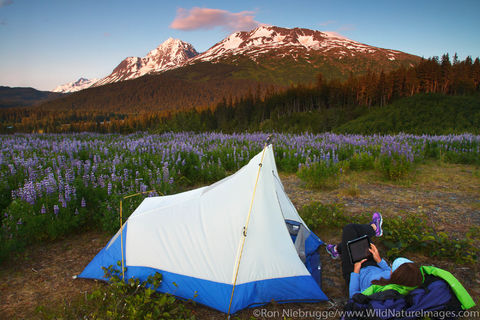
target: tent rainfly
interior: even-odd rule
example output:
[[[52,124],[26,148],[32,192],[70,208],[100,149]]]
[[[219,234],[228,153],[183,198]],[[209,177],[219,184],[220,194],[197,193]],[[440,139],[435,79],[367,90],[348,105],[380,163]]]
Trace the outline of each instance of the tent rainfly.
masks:
[[[267,304],[273,300],[278,303],[297,302],[315,302],[329,300],[320,288],[321,267],[318,248],[323,243],[305,224],[286,194],[277,172],[272,145],[266,145],[262,152],[258,154],[236,173],[208,186],[169,196],[146,198],[131,215],[120,230],[86,267],[78,277],[105,280],[103,267],[116,266],[118,261],[124,262],[125,267],[124,274],[126,279],[134,277],[143,281],[156,272],[161,272],[163,279],[159,291],[195,301],[228,314],[233,314],[242,309]]]

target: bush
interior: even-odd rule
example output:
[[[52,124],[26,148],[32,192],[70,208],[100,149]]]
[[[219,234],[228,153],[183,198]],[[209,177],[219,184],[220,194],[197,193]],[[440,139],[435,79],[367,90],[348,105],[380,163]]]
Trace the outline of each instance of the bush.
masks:
[[[386,179],[392,180],[396,181],[406,177],[409,173],[413,167],[412,162],[409,161],[406,156],[396,153],[391,154],[393,155],[386,155],[384,154],[380,155],[378,162],[380,171]]]
[[[367,152],[362,152],[358,153],[354,153],[352,157],[350,158],[349,163],[349,169],[355,171],[359,171],[373,169],[374,167],[375,161],[375,157],[369,153]]]
[[[54,240],[64,235],[75,231],[85,223],[86,212],[86,208],[81,208],[74,211],[70,209],[57,206],[54,213],[47,213],[42,211],[44,207],[39,208],[39,204],[33,206],[22,200],[17,199],[12,201],[4,214],[0,230],[0,261],[4,260],[13,252],[20,252],[27,246],[33,243],[46,240]]]
[[[121,279],[122,275],[121,271],[111,266],[105,270],[105,277],[109,279],[109,285],[95,290],[73,305],[63,308],[63,310],[50,310],[45,307],[38,307],[37,312],[43,319],[130,319],[134,320],[139,319],[196,319],[191,311],[169,294],[161,294],[156,291],[160,286],[162,282],[162,275],[158,272],[148,277],[147,281],[141,281],[132,277],[126,282]]]
[[[381,241],[388,248],[387,256],[391,259],[401,256],[405,252],[420,252],[428,256],[446,258],[461,263],[476,263],[480,250],[475,243],[475,229],[468,232],[465,239],[453,239],[444,232],[437,232],[430,226],[426,223],[427,217],[420,212],[415,215],[409,215],[405,217],[398,217],[385,219],[383,226],[384,233]]]
[[[400,256],[405,255],[409,252],[420,252],[428,256],[449,259],[458,263],[477,264],[480,253],[478,242],[480,238],[480,228],[477,226],[470,229],[466,234],[465,239],[453,239],[444,232],[436,232],[434,228],[430,226],[426,223],[427,217],[421,212],[411,215],[392,217],[384,219],[383,228],[384,233],[382,237],[378,239],[387,249],[386,256],[391,260]],[[368,223],[370,220],[370,213],[366,213],[353,216],[346,215],[342,206],[338,204],[333,204],[325,205],[318,202],[314,202],[299,209],[299,214],[309,227],[316,232],[323,230],[338,230],[339,233],[346,224],[353,223]]]
[[[319,202],[312,202],[311,204],[304,206],[299,210],[299,214],[310,229],[317,231],[327,228],[330,229],[335,228],[342,229],[346,224],[353,223],[366,223],[370,217],[366,215],[360,215],[352,217],[345,214],[342,206],[338,204],[329,204],[325,205]]]
[[[319,189],[333,187],[337,186],[339,181],[340,175],[343,171],[340,163],[335,163],[332,161],[325,161],[321,160],[321,161],[301,166],[297,173],[298,177],[305,182],[307,187]]]

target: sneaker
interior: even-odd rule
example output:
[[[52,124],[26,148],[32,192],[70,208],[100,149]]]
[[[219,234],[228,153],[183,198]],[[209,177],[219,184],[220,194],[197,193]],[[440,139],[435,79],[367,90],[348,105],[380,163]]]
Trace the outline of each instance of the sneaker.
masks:
[[[375,212],[372,217],[372,219],[371,224],[375,224],[376,228],[376,230],[375,232],[377,237],[381,237],[383,234],[382,226],[383,222],[382,216],[380,213],[376,212]]]
[[[326,250],[328,254],[333,258],[331,259],[337,259],[339,258],[339,254],[335,248],[336,246],[332,244],[328,244],[326,247]]]

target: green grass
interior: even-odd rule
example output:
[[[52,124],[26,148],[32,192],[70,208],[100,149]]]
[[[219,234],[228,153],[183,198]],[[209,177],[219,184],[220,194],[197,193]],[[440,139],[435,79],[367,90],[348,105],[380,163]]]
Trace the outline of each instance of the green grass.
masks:
[[[421,94],[415,96],[402,99],[382,108],[379,107],[365,115],[344,124],[335,129],[334,132],[367,134],[376,133],[383,133],[388,134],[392,133],[405,132],[415,134],[445,134],[469,132],[478,134],[480,130],[480,95],[470,96],[447,96],[439,94]]]
[[[383,228],[384,232],[383,237],[379,240],[387,249],[386,255],[391,260],[409,253],[420,253],[429,257],[436,257],[453,261],[459,264],[465,264],[474,265],[478,260],[480,249],[477,244],[480,230],[478,226],[472,227],[467,231],[465,239],[457,239],[453,238],[444,232],[438,232],[431,226],[427,223],[428,219],[425,214],[420,211],[413,214],[407,214],[403,216],[390,217],[384,220]],[[367,212],[354,216],[348,215],[344,210],[343,206],[336,204],[325,205],[319,202],[314,202],[305,206],[299,211],[302,218],[316,233],[321,235],[325,229],[331,230],[333,228],[340,232],[344,225],[351,223],[368,223],[371,213]]]

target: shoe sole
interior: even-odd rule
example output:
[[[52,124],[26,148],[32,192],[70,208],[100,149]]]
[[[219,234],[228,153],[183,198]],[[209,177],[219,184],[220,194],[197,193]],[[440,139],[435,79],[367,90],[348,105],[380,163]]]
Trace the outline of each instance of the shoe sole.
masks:
[[[326,252],[330,255],[332,259],[338,259],[339,255],[335,256],[331,254],[331,253],[328,249],[328,247],[326,247]]]
[[[383,222],[383,218],[380,214],[380,222],[379,226],[381,231],[381,233],[377,236],[380,237],[383,235],[383,227],[382,229]]]

